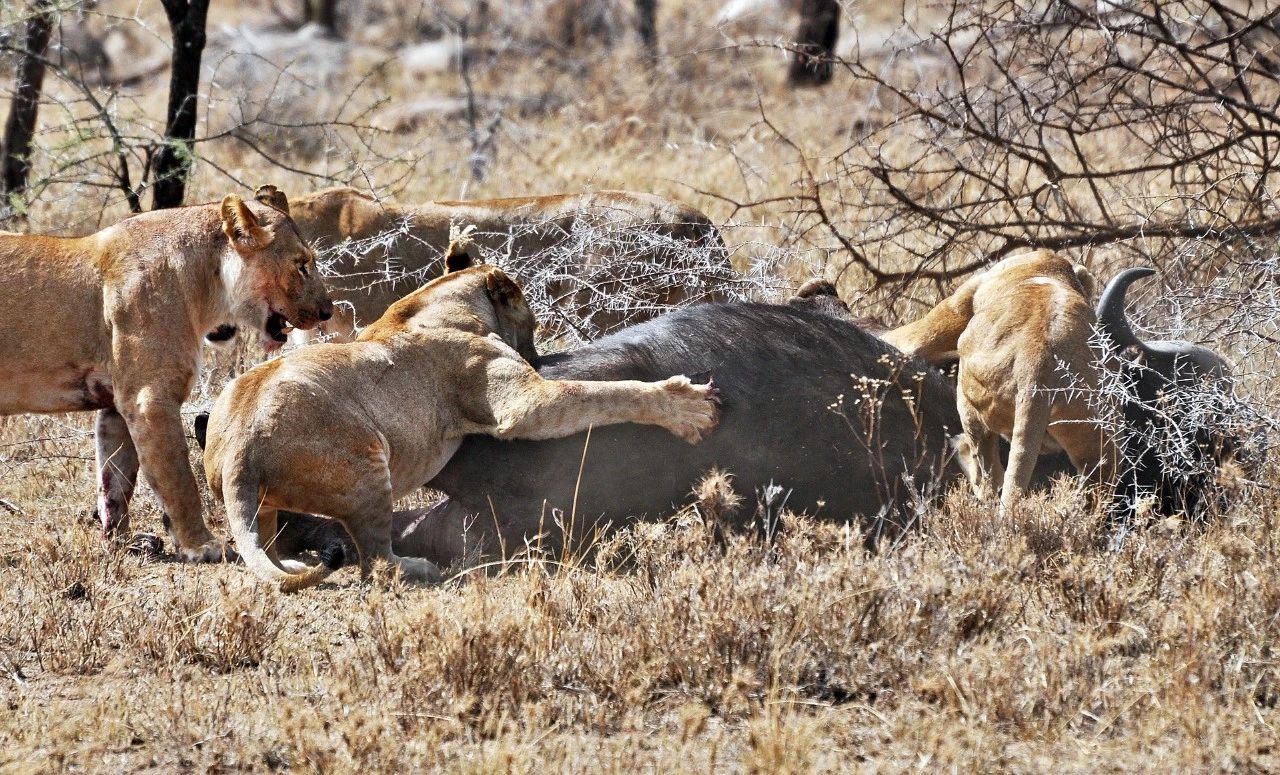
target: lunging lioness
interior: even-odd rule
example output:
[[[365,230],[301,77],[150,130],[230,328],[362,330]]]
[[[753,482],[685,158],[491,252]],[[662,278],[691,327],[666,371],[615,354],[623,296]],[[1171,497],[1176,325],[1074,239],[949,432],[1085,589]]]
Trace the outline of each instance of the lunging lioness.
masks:
[[[224,548],[206,529],[179,412],[197,377],[202,336],[221,327],[238,326],[257,330],[270,349],[285,341],[288,324],[307,329],[330,317],[333,309],[314,265],[314,255],[289,218],[287,199],[272,186],[263,186],[252,203],[230,194],[222,202],[139,214],[85,238],[0,235],[0,325],[0,415],[97,410],[98,511],[105,538],[124,532],[129,522],[128,508],[140,466],[161,502],[182,559],[207,562],[222,557]]]
[[[882,337],[905,353],[936,362],[959,357],[957,404],[966,438],[959,441],[960,461],[981,494],[989,479],[1002,483],[1001,504],[1006,509],[1026,490],[1046,436],[1067,451],[1074,466],[1098,483],[1114,483],[1117,453],[1110,429],[1116,427],[1097,399],[1099,365],[1089,345],[1096,319],[1090,300],[1095,281],[1083,266],[1075,265],[1050,251],[1041,250],[1009,257],[970,279],[920,320],[888,332]],[[1010,439],[1009,470],[1005,473],[1000,459],[999,437]]]
[[[437,566],[425,560],[394,556],[390,545],[393,501],[422,486],[444,466],[467,434],[479,433],[504,438],[545,439],[573,434],[594,426],[630,421],[658,425],[694,444],[717,425],[719,414],[715,389],[678,375],[660,382],[545,380],[525,360],[533,356],[534,319],[518,286],[497,268],[471,265],[470,253],[450,249],[447,274],[395,303],[353,342],[311,345],[249,370],[226,387],[208,417],[205,467],[211,489],[226,504],[228,521],[237,549],[251,570],[288,592],[317,584],[342,564],[341,554],[322,554],[322,564],[301,572],[281,564],[273,545],[279,509],[326,515],[342,522],[354,541],[364,575],[378,556],[394,562],[409,579],[438,580]]]

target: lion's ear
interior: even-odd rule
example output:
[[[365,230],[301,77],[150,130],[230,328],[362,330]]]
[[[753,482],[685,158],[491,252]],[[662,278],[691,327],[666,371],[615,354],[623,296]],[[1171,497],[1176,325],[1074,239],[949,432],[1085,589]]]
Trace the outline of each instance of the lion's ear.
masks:
[[[486,286],[486,291],[490,298],[496,306],[514,306],[524,303],[522,292],[517,284],[501,270],[495,267],[487,267],[485,272]]]
[[[534,362],[539,357],[534,340],[536,322],[518,284],[497,267],[489,267],[485,269],[486,292],[493,306],[498,323],[498,332],[504,341],[519,352],[527,361]]]
[[[274,240],[274,234],[269,228],[264,228],[245,203],[237,195],[229,194],[223,200],[221,204],[222,229],[238,250],[263,250]]]
[[[267,184],[258,187],[255,191],[254,198],[258,201],[282,212],[287,215],[291,214],[288,200],[285,194],[273,185]]]
[[[1073,267],[1073,271],[1084,292],[1085,297],[1091,299],[1095,296],[1097,283],[1091,272],[1084,266],[1076,263]]]
[[[463,270],[471,267],[476,264],[469,249],[454,249],[452,245],[445,258],[446,273],[451,273]]]

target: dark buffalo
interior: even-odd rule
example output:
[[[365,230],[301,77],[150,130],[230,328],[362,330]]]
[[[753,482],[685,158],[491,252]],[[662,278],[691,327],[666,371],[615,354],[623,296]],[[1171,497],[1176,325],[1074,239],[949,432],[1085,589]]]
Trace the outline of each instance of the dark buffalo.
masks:
[[[947,438],[959,429],[953,389],[938,372],[911,360],[845,318],[802,301],[796,305],[706,304],[681,310],[632,327],[568,353],[543,357],[537,365],[542,375],[553,378],[650,380],[678,373],[705,378],[712,373],[723,398],[721,426],[696,447],[643,425],[615,425],[564,439],[530,442],[470,436],[429,486],[450,496],[432,509],[398,514],[395,552],[448,564],[460,559],[514,553],[540,537],[542,548],[558,549],[570,527],[574,542],[590,538],[598,527],[665,515],[688,501],[693,486],[713,467],[731,473],[735,490],[749,499],[832,520],[859,519],[870,537],[896,533],[913,523],[916,503],[957,472],[951,464]],[[281,553],[322,546],[342,532],[340,527],[322,520],[292,517],[278,540]],[[743,522],[756,516],[747,508]]]
[[[1126,463],[1117,494],[1130,514],[1140,500],[1154,497],[1154,510],[1161,515],[1199,515],[1210,502],[1221,465],[1238,455],[1242,440],[1229,429],[1246,409],[1235,399],[1226,360],[1208,348],[1181,340],[1143,341],[1134,334],[1125,314],[1125,293],[1133,281],[1156,274],[1151,268],[1135,268],[1120,272],[1105,288],[1097,307],[1098,327],[1110,349],[1108,364],[1117,378],[1109,397],[1119,397],[1125,425],[1121,430],[1121,446]]]

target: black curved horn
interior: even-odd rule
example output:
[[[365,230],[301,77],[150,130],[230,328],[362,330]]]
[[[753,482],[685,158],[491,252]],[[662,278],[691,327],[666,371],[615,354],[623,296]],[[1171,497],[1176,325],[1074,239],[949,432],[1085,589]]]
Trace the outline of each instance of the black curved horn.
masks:
[[[1122,271],[1111,279],[1101,295],[1096,309],[1099,330],[1108,336],[1115,347],[1121,349],[1132,346],[1147,347],[1133,332],[1125,312],[1125,297],[1129,285],[1136,280],[1156,274],[1155,270],[1147,267],[1138,267]]]

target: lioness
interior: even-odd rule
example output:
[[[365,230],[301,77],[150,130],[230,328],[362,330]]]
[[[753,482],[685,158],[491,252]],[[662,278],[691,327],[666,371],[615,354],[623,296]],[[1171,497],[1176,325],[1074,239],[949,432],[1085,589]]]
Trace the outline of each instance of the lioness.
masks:
[[[315,330],[346,342],[359,327],[376,319],[401,296],[441,274],[452,223],[476,225],[474,239],[485,254],[503,256],[503,262],[523,284],[538,286],[538,296],[557,301],[555,306],[540,310],[556,327],[569,329],[582,338],[646,319],[682,302],[726,299],[725,286],[735,277],[719,232],[705,214],[685,204],[654,195],[620,191],[402,205],[378,201],[353,188],[335,186],[293,200],[293,216],[304,236],[324,251],[352,240],[340,249],[329,252],[328,283],[339,305],[333,319]],[[554,259],[567,255],[582,256],[576,265]]]
[[[397,557],[390,546],[393,501],[424,485],[445,465],[467,434],[487,434],[502,438],[544,439],[572,434],[596,426],[628,421],[658,425],[694,444],[717,425],[719,415],[714,388],[677,376],[659,382],[546,380],[525,359],[537,357],[533,345],[534,320],[518,286],[497,268],[471,265],[469,252],[450,256],[448,273],[399,301],[352,342],[316,344],[253,368],[227,386],[208,415],[205,468],[212,491],[226,503],[229,526],[241,556],[256,574],[290,592],[318,583],[342,564],[341,550],[305,572],[283,566],[273,546],[278,508],[315,513],[341,520],[352,537],[365,575],[377,556],[393,561],[408,578],[437,580],[437,566],[425,560]]]
[[[1008,509],[1028,487],[1046,434],[1066,451],[1077,470],[1090,474],[1095,482],[1113,483],[1118,455],[1108,429],[1116,426],[1096,399],[1100,369],[1089,345],[1096,318],[1090,300],[1095,284],[1087,270],[1045,249],[1008,257],[969,280],[917,322],[889,331],[882,337],[905,353],[934,362],[959,357],[957,403],[965,437],[959,444],[960,459],[979,494],[985,493],[988,480],[1002,482],[1001,506]],[[999,445],[1001,435],[1011,441],[1008,473],[1002,470]]]
[[[0,295],[9,301],[0,307],[0,415],[97,410],[96,453],[98,472],[98,512],[105,538],[120,534],[129,524],[129,505],[140,466],[161,502],[181,558],[191,561],[211,561],[224,553],[205,526],[179,411],[199,371],[201,336],[223,325],[237,325],[258,330],[268,348],[280,347],[289,322],[302,329],[325,321],[332,311],[310,249],[289,219],[287,198],[267,185],[252,203],[230,194],[219,203],[139,214],[84,238],[0,235]]]

